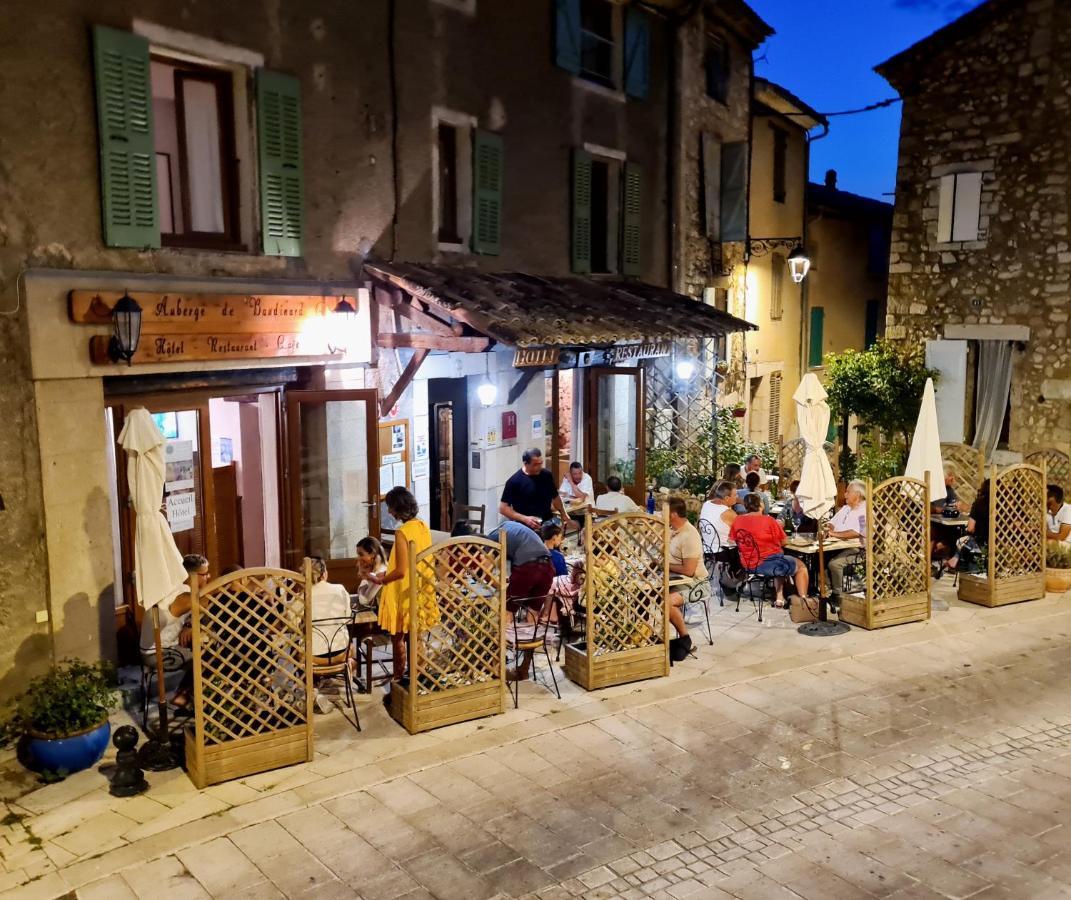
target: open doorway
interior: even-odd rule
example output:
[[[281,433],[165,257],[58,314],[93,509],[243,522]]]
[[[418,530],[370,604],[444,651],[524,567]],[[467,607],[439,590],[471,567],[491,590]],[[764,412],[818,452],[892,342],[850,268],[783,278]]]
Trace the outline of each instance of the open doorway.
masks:
[[[428,383],[428,395],[430,434],[430,456],[432,480],[430,496],[430,516],[433,527],[449,532],[453,526],[454,503],[468,504],[468,435],[469,431],[466,378],[450,379],[430,379]]]

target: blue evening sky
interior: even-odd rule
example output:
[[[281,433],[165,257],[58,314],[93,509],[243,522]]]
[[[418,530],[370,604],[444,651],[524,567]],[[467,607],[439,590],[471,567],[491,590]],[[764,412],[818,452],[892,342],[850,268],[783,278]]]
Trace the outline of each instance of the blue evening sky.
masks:
[[[751,7],[777,31],[756,53],[755,74],[779,83],[820,112],[855,109],[897,94],[872,68],[981,3],[981,0],[749,0]],[[830,119],[830,135],[812,144],[811,179],[820,183],[829,167],[838,171],[838,188],[889,201],[894,190],[900,117],[899,102],[886,109]]]

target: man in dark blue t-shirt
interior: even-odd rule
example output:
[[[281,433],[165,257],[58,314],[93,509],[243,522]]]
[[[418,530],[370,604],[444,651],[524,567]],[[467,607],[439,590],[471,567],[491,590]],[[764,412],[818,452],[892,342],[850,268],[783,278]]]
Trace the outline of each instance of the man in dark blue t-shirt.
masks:
[[[522,457],[523,467],[508,479],[504,487],[499,508],[500,516],[538,530],[543,522],[551,518],[553,508],[557,510],[562,521],[566,521],[566,513],[552,474],[543,468],[543,453],[537,448],[532,448],[524,451]]]

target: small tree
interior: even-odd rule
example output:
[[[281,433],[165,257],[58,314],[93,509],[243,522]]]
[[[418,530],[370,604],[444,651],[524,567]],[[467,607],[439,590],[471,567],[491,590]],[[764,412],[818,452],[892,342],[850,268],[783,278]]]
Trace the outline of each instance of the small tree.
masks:
[[[889,441],[901,440],[904,446],[908,446],[917,418],[927,377],[937,379],[937,371],[926,367],[923,346],[903,348],[880,339],[869,349],[864,351],[848,350],[843,353],[826,355],[825,362],[827,376],[825,385],[832,414],[845,420],[852,415],[857,416],[861,428],[878,431],[881,437]]]

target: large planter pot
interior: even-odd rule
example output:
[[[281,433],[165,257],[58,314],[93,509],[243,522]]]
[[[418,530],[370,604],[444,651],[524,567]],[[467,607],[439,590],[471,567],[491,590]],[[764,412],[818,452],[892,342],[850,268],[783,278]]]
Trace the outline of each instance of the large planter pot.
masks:
[[[31,732],[28,736],[28,751],[35,768],[52,772],[64,772],[68,774],[87,769],[99,761],[107,748],[110,735],[110,723],[106,720],[100,724],[72,735],[60,737]]]
[[[1062,594],[1071,588],[1071,568],[1053,568],[1045,567],[1045,588],[1047,592],[1059,593]]]

